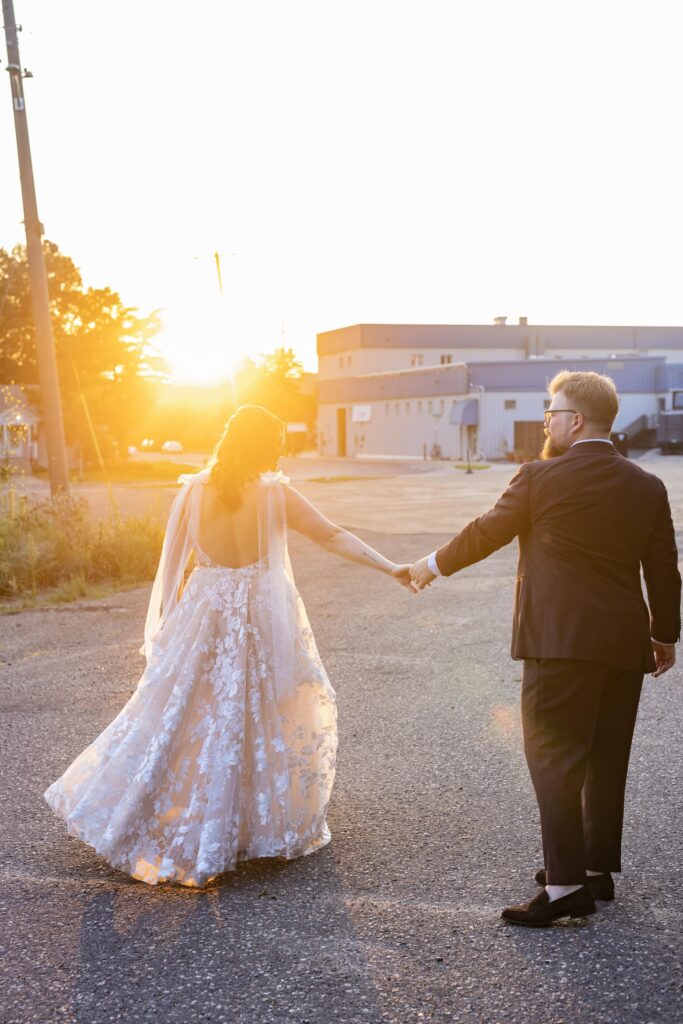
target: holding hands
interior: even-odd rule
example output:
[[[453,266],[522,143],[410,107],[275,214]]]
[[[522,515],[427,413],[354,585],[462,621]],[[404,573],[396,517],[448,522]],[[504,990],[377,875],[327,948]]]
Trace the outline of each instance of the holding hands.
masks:
[[[424,557],[411,565],[407,564],[395,565],[391,571],[391,575],[402,585],[416,594],[432,583],[436,576],[430,569],[428,563],[428,557]]]
[[[419,591],[430,585],[433,580],[436,579],[436,575],[430,570],[428,557],[424,557],[414,563],[410,570],[410,578],[415,587]]]
[[[409,564],[395,564],[391,571],[391,575],[399,584],[408,589],[413,593],[417,592],[417,588],[412,583],[411,578],[412,566]]]

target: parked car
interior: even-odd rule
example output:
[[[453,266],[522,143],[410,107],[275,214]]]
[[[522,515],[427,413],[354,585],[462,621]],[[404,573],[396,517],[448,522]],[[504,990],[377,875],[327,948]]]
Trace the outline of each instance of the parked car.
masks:
[[[150,438],[146,438],[141,441],[140,449],[144,451],[151,451],[155,449],[156,443],[154,439]]]
[[[182,445],[179,441],[173,440],[168,440],[163,443],[161,447],[161,451],[166,454],[173,453],[182,453],[184,449]]]

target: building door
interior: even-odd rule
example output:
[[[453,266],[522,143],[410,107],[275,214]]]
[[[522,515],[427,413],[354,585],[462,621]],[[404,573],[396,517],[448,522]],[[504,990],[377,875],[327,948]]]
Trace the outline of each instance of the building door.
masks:
[[[542,450],[545,438],[543,421],[514,421],[514,452],[524,457],[537,457]]]
[[[465,450],[463,454],[469,461],[474,458],[478,451],[477,443],[478,429],[478,425],[467,425],[465,428],[466,433],[465,444]]]
[[[337,411],[337,423],[338,449],[337,454],[340,456],[346,456],[347,452],[346,419],[346,409],[340,407]]]

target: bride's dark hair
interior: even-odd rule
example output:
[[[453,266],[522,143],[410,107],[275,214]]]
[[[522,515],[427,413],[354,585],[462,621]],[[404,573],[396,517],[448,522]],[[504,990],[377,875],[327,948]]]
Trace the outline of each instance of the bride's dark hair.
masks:
[[[279,458],[283,451],[283,422],[263,407],[255,405],[245,405],[238,408],[228,421],[209,462],[210,478],[224,504],[234,512],[242,505],[241,489],[247,484],[257,478],[260,473],[275,470]]]

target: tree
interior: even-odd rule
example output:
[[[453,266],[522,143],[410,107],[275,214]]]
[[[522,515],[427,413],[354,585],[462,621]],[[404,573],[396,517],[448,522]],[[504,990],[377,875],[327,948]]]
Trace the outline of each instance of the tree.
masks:
[[[136,444],[144,437],[153,439],[157,446],[167,439],[179,440],[187,451],[211,451],[221,434],[223,427],[238,405],[247,403],[263,405],[287,422],[303,422],[307,424],[309,437],[313,432],[316,416],[313,374],[304,374],[302,366],[292,351],[282,349],[261,356],[258,361],[246,360],[236,373],[233,389],[225,382],[210,386],[184,385],[165,383],[156,385],[140,417]],[[305,444],[306,434],[296,434],[299,445]]]
[[[238,377],[236,383],[237,398],[240,403],[252,402],[263,406],[286,422],[300,421],[306,422],[311,430],[316,417],[316,402],[312,390],[304,387],[305,376],[303,366],[292,349],[277,348],[274,352],[262,355],[258,363],[247,363]]]
[[[85,398],[102,448],[125,453],[128,444],[138,433],[137,420],[147,401],[150,387],[163,374],[163,363],[150,344],[163,325],[157,311],[143,318],[135,308],[124,305],[118,293],[109,288],[85,288],[78,269],[70,258],[61,253],[55,243],[44,241],[53,330],[64,413],[67,442],[88,454],[92,454],[92,442],[83,404]],[[30,296],[27,258],[25,246],[17,246],[10,252],[0,249],[0,383],[16,383],[29,388],[38,384],[36,347]]]

